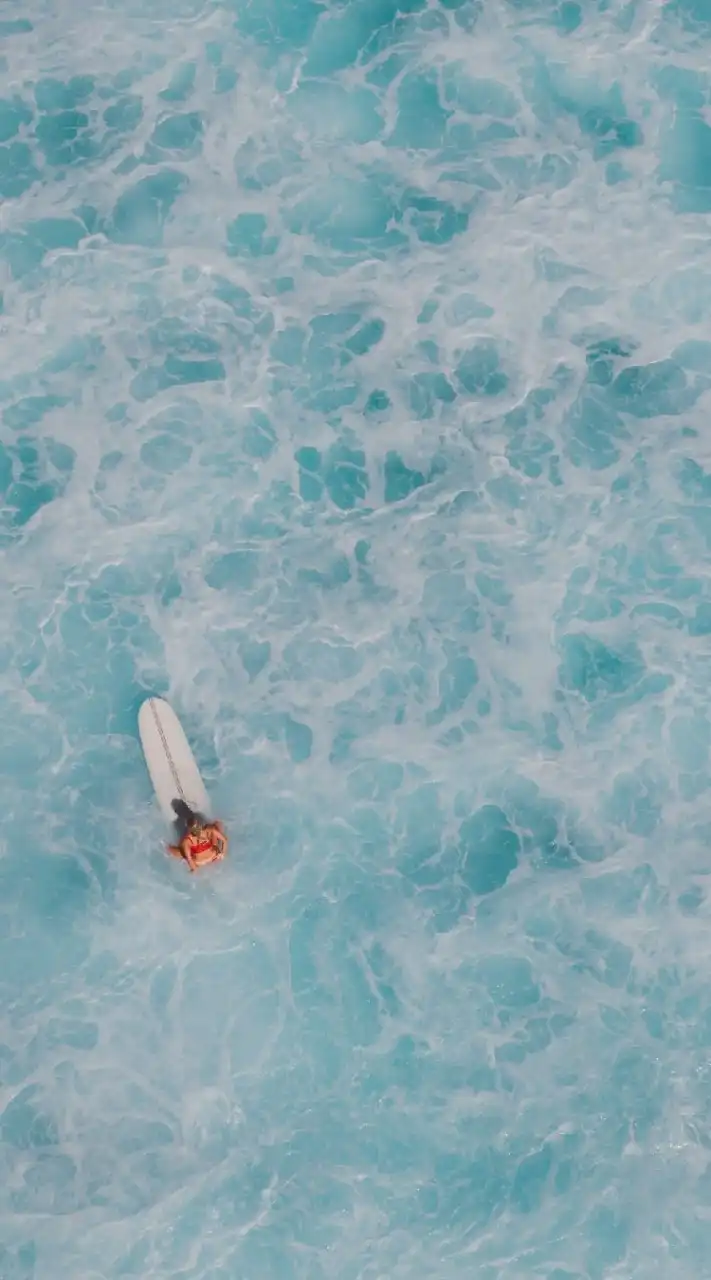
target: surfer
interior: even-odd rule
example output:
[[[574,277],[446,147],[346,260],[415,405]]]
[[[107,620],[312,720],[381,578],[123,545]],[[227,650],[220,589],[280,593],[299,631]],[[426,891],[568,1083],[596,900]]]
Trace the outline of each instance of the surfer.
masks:
[[[191,872],[207,864],[224,859],[228,845],[228,838],[220,821],[210,821],[202,814],[195,812],[182,800],[173,800],[172,806],[176,816],[176,828],[179,842],[167,846],[168,851],[174,856],[181,857],[186,861]]]

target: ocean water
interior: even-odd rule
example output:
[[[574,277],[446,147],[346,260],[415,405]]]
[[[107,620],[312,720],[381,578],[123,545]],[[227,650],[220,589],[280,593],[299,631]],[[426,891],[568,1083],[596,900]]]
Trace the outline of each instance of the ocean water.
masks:
[[[1,0],[0,26],[0,1277],[21,1280],[694,1280],[711,1274],[711,80],[711,3],[699,0]],[[136,735],[136,708],[153,691],[168,697],[181,717],[233,845],[227,864],[194,878],[169,858]]]

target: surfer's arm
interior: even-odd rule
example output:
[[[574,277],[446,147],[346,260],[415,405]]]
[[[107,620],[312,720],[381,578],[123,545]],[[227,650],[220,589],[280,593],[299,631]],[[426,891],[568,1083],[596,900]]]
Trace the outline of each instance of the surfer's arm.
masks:
[[[223,824],[216,820],[212,825],[211,835],[213,843],[217,850],[219,858],[224,858],[227,850],[228,843],[228,839],[224,832]]]
[[[180,845],[167,844],[167,849],[174,857],[182,857],[187,863],[191,872],[195,871],[195,864],[188,841],[186,838]]]

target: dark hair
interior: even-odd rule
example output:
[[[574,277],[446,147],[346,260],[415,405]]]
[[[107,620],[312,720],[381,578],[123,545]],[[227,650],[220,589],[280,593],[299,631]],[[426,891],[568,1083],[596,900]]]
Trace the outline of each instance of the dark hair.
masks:
[[[177,825],[180,831],[184,834],[193,829],[194,827],[203,825],[205,820],[202,814],[194,810],[182,799],[174,799],[171,803],[177,819]]]

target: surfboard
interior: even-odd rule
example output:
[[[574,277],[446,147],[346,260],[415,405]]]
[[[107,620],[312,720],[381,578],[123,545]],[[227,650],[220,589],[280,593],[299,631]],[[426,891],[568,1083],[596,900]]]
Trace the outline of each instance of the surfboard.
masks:
[[[210,801],[183,728],[175,712],[168,702],[158,697],[149,697],[140,706],[138,720],[139,735],[148,770],[161,811],[167,823],[173,826],[177,820],[172,801],[181,799],[194,810],[210,817]]]

